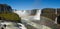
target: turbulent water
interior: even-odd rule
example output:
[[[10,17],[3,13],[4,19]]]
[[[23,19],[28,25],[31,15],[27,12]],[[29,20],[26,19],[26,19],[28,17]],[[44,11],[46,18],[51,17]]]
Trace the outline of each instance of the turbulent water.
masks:
[[[31,18],[35,20],[40,20],[40,18],[41,10],[36,10],[35,12],[32,10],[21,10],[19,11],[14,11],[14,13],[16,13],[22,18]],[[32,15],[33,14],[35,15]]]
[[[10,22],[5,21],[4,22],[0,22],[0,29],[4,28],[5,29],[26,29],[26,28],[23,24],[19,23],[12,22],[8,21]]]
[[[36,13],[34,15],[31,15],[32,14],[32,12],[31,12],[32,10],[21,10],[21,11],[15,11],[15,13],[17,13],[23,19],[21,20],[23,24],[25,24],[26,25],[27,24],[27,27],[28,25],[31,25],[30,27],[33,26],[34,28],[36,28],[36,29],[52,29],[52,27],[47,27],[50,26],[49,24],[51,23],[53,23],[53,24],[50,25],[53,26],[54,25],[53,21],[49,20],[46,18],[45,17],[40,17],[40,14],[41,14],[41,10],[36,10],[36,12],[33,12],[33,13]],[[43,24],[43,23],[46,23],[46,24]],[[47,22],[47,21],[49,21]],[[46,22],[47,22],[47,23]],[[49,23],[48,22],[49,22]],[[46,26],[47,25],[47,26]],[[29,28],[28,29],[29,29]],[[33,29],[33,28],[32,28]]]

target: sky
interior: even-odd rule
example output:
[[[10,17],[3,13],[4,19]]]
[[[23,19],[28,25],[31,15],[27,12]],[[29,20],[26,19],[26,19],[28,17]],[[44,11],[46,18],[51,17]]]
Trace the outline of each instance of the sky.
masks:
[[[50,8],[60,8],[60,0],[0,0],[0,4],[7,4],[11,6],[13,8],[11,9],[22,10],[28,10],[37,9]]]

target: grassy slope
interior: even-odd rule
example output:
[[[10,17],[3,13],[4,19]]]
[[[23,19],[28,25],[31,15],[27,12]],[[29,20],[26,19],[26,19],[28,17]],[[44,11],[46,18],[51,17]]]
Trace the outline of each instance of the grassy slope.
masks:
[[[17,14],[13,13],[9,13],[5,14],[7,13],[2,13],[1,15],[0,13],[0,17],[5,18],[7,20],[14,20],[17,21],[15,20],[20,20],[19,16]]]

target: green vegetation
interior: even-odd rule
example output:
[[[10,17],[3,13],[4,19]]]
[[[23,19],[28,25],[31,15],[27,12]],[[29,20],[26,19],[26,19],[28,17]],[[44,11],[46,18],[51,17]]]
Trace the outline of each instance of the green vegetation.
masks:
[[[5,19],[8,20],[14,20],[12,21],[16,20],[15,21],[22,19],[20,18],[19,17],[17,14],[13,13],[6,13],[8,14],[4,13],[2,13],[1,12],[0,17]]]
[[[15,13],[14,13],[12,8],[10,8],[12,7],[6,4],[0,4],[0,20],[5,20],[16,21],[21,22],[21,18]]]

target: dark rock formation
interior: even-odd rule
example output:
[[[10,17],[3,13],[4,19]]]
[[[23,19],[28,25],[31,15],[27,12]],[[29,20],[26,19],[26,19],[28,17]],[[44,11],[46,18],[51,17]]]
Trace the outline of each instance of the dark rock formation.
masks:
[[[57,9],[49,8],[44,8],[43,10],[42,8],[41,15],[42,16],[52,19],[53,21],[56,17],[55,10]]]
[[[5,4],[0,4],[0,13],[5,13],[12,12],[12,9],[9,5]]]
[[[52,19],[54,22],[57,16],[57,23],[60,24],[60,8],[55,9],[53,8],[44,8],[43,10],[42,8],[41,15],[42,16]]]
[[[35,9],[31,10],[31,15],[35,15],[36,14],[38,9]]]

